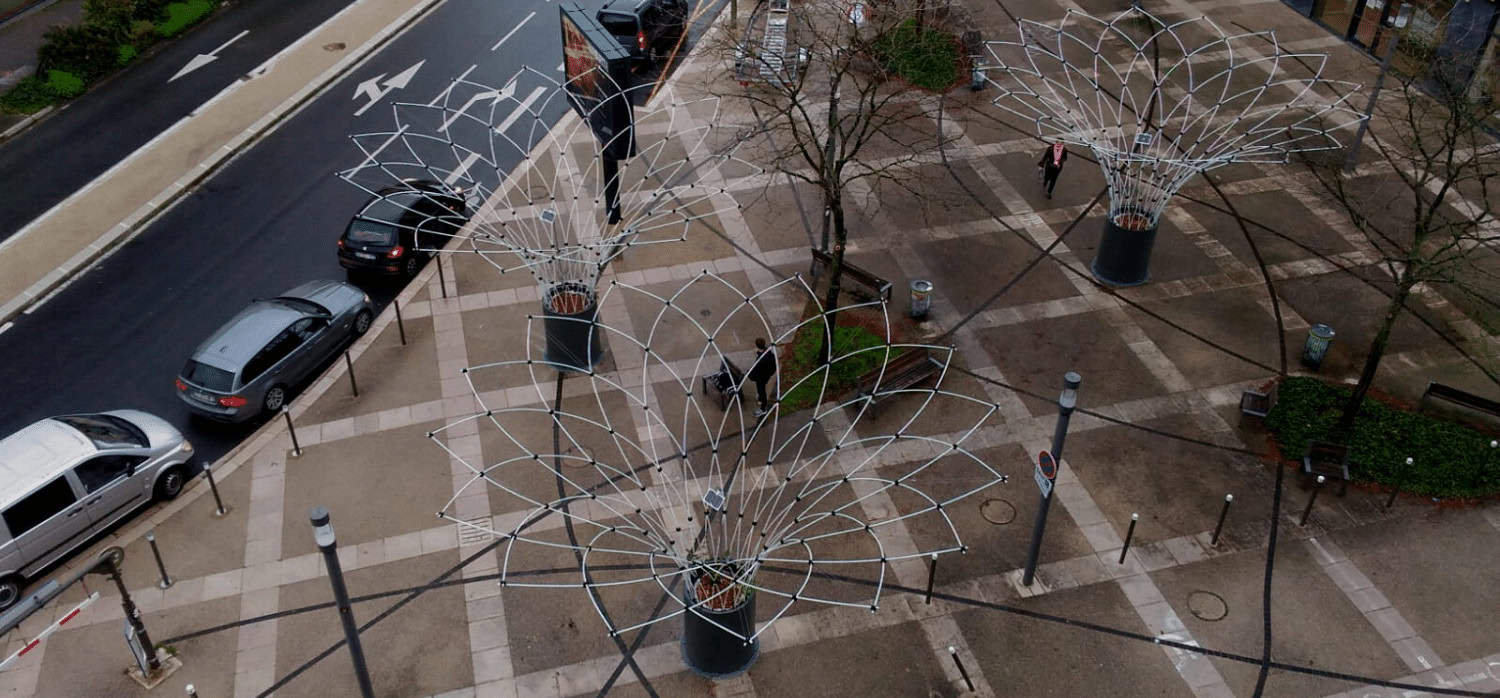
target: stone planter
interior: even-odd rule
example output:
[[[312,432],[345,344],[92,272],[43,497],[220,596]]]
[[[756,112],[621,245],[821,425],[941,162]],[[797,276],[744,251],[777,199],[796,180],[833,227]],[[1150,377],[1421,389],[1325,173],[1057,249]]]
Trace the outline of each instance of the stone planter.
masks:
[[[544,326],[546,345],[544,358],[559,370],[588,372],[603,358],[603,349],[599,343],[596,300],[592,290],[580,284],[559,284],[548,289],[543,300]]]
[[[1101,282],[1114,286],[1133,286],[1143,284],[1149,280],[1149,266],[1158,226],[1147,223],[1151,219],[1143,214],[1127,210],[1115,214],[1106,220],[1102,238],[1091,267],[1091,273]]]

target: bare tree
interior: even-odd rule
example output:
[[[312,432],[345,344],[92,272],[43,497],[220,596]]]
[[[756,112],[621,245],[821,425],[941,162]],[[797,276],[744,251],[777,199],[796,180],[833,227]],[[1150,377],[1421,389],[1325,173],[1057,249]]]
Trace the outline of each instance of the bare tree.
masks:
[[[906,176],[915,164],[934,161],[943,136],[935,127],[935,116],[941,107],[940,91],[915,88],[890,65],[893,49],[899,48],[908,60],[926,60],[934,73],[942,72],[943,47],[929,31],[952,36],[934,24],[934,14],[945,16],[932,0],[886,0],[876,3],[842,0],[803,0],[789,4],[775,0],[763,0],[751,14],[745,31],[725,34],[731,39],[714,47],[727,61],[734,60],[738,82],[712,76],[706,90],[749,112],[752,122],[738,135],[746,145],[740,155],[766,167],[771,174],[767,188],[778,174],[817,189],[824,209],[822,246],[830,255],[824,308],[837,308],[849,232],[846,216],[851,186],[892,183],[916,194],[917,188]],[[956,79],[958,48],[950,40],[946,59]],[[930,56],[912,48],[924,38],[934,49]],[[917,25],[925,13],[925,26]]]
[[[1379,263],[1392,280],[1390,299],[1366,354],[1360,377],[1333,433],[1345,438],[1351,431],[1386,350],[1394,326],[1414,293],[1424,286],[1485,312],[1500,310],[1496,270],[1500,267],[1500,223],[1495,216],[1495,205],[1500,199],[1500,150],[1486,125],[1498,116],[1495,102],[1474,100],[1460,76],[1467,74],[1454,57],[1443,55],[1430,44],[1415,37],[1401,41],[1385,98],[1378,100],[1369,131],[1370,142],[1380,157],[1351,178],[1332,165],[1309,164],[1312,173],[1379,255]]]

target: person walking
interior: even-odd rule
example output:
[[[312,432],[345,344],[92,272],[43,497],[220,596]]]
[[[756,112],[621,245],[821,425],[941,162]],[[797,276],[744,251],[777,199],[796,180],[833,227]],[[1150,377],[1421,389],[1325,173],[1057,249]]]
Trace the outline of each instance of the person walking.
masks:
[[[1047,198],[1051,199],[1058,177],[1067,158],[1067,152],[1063,143],[1054,143],[1046,149],[1038,163],[1042,176],[1042,182]]]
[[[759,417],[767,413],[769,402],[767,388],[767,384],[777,373],[777,361],[775,351],[768,349],[766,341],[762,338],[756,338],[755,343],[757,354],[753,363],[748,373],[748,377],[755,383],[757,391],[758,408],[754,416]]]

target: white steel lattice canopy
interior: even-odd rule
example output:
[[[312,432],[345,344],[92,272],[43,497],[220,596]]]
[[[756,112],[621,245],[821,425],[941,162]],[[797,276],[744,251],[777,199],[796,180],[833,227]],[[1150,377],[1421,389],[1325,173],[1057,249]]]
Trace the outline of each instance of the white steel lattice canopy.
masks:
[[[543,72],[526,67],[499,88],[466,79],[457,79],[431,103],[393,103],[394,129],[351,136],[364,159],[338,175],[373,196],[394,190],[415,190],[416,197],[392,199],[395,206],[415,214],[402,226],[419,229],[418,251],[475,253],[502,272],[528,269],[543,287],[582,285],[592,290],[603,267],[629,247],[683,240],[692,222],[736,206],[722,187],[721,165],[734,160],[732,142],[717,148],[711,137],[718,119],[718,99],[681,99],[668,87],[646,98],[655,84],[643,84],[623,91],[633,101],[647,103],[634,109],[636,155],[621,165],[613,179],[618,187],[622,218],[609,223],[605,203],[606,169],[588,120],[566,112],[557,128],[550,126],[567,108],[566,86]],[[429,201],[449,201],[453,196],[466,201],[464,209],[434,217]],[[572,79],[613,82],[608,74],[596,68]],[[604,110],[609,102],[599,102],[592,110]],[[613,138],[630,138],[628,128]]]
[[[657,291],[616,282],[600,288],[600,306],[621,302],[638,319],[601,327],[617,364],[568,379],[536,356],[466,368],[480,411],[438,429],[431,438],[467,469],[467,481],[438,515],[501,541],[499,578],[502,586],[585,589],[610,633],[622,633],[705,608],[727,607],[756,594],[765,620],[781,618],[797,601],[876,609],[893,565],[965,549],[955,522],[955,504],[1007,479],[966,443],[1002,422],[995,404],[951,390],[948,369],[952,348],[880,342],[866,349],[839,353],[795,383],[772,381],[771,395],[824,397],[830,370],[864,373],[903,351],[928,351],[941,368],[934,386],[895,390],[876,384],[871,395],[883,401],[877,418],[870,395],[847,395],[788,414],[777,401],[762,419],[753,415],[755,392],[743,374],[752,360],[742,354],[731,373],[749,393],[721,408],[707,381],[755,336],[785,345],[800,333],[829,333],[828,313],[816,314],[795,327],[776,333],[760,305],[767,295],[793,293],[816,305],[815,293],[796,276],[749,295],[729,281],[706,270],[673,291]],[[883,303],[859,305],[871,331],[891,336]],[[463,500],[486,496],[495,515],[474,520],[462,516]],[[483,454],[454,446],[449,434],[471,433],[477,425]],[[710,576],[720,585],[684,598],[684,585]],[[821,571],[869,580],[859,585],[820,577]],[[652,612],[649,603],[664,594],[674,602]],[[486,385],[525,385],[531,388],[486,392]],[[709,622],[748,642],[748,637],[708,617]],[[526,329],[541,332],[538,317]]]
[[[1169,198],[1195,174],[1235,162],[1284,163],[1296,152],[1340,148],[1333,132],[1356,125],[1364,117],[1346,104],[1359,85],[1323,78],[1329,60],[1325,54],[1287,52],[1271,31],[1228,33],[1207,16],[1169,22],[1136,7],[1105,20],[1072,9],[1055,25],[1019,20],[1017,40],[988,42],[989,64],[982,68],[989,82],[1000,90],[993,104],[1033,124],[1042,139],[1089,148],[1099,163],[1109,186],[1112,221],[1124,213],[1144,217],[1144,227],[1154,227]]]

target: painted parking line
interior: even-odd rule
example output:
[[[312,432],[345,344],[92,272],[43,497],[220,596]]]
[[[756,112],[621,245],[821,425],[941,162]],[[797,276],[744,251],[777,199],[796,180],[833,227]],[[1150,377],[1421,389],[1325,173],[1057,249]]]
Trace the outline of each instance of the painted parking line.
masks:
[[[490,48],[491,53],[496,50],[510,38],[537,13],[534,10],[519,22],[497,42]]]

